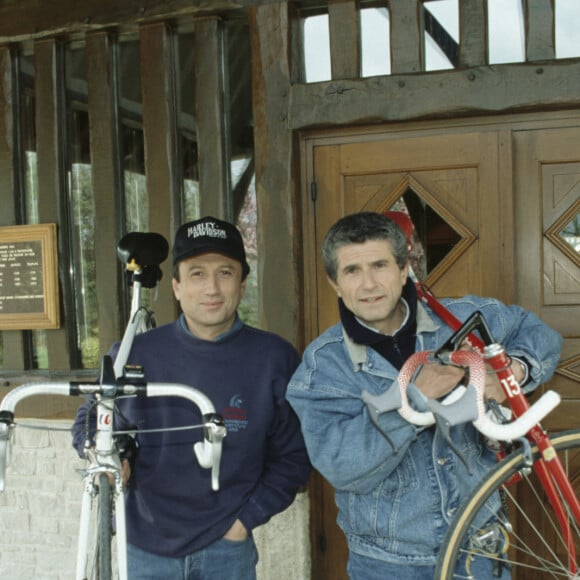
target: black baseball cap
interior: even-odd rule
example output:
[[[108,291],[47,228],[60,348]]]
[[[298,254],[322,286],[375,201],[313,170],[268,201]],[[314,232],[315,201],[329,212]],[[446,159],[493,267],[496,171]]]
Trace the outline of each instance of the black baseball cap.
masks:
[[[218,253],[229,257],[241,263],[242,267],[242,279],[246,278],[250,270],[247,260],[243,242],[240,232],[233,224],[210,216],[206,216],[200,219],[183,224],[176,232],[173,248],[173,265],[186,258],[207,253]]]

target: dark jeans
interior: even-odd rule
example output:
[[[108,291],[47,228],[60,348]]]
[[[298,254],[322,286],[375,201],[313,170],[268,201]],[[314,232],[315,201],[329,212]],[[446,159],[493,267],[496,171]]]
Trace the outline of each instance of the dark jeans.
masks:
[[[174,558],[161,556],[144,551],[132,545],[127,545],[128,576],[129,580],[216,580],[220,579],[235,580],[256,580],[256,565],[258,561],[258,554],[252,535],[245,540],[240,542],[221,539],[205,548],[190,555],[180,558]]]
[[[350,580],[434,580],[435,567],[391,564],[377,559],[363,556],[350,552],[348,563],[348,575]],[[511,576],[507,568],[503,568],[501,577],[497,579],[492,573],[492,561],[486,558],[475,558],[470,567],[472,576],[467,575],[465,569],[465,558],[461,558],[457,566],[457,578],[466,578],[470,577],[476,580],[509,580]]]

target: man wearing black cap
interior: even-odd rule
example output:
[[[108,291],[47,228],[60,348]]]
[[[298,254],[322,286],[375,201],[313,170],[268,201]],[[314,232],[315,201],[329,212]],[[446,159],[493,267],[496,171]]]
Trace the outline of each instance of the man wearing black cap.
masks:
[[[240,232],[233,225],[213,218],[203,219],[182,225],[176,233],[173,251],[174,276],[172,281],[175,297],[180,303],[187,326],[195,336],[208,340],[213,340],[222,333],[230,329],[236,320],[236,311],[244,292],[249,269]]]
[[[238,317],[237,310],[244,291],[249,270],[240,232],[231,224],[209,216],[180,226],[176,233],[173,249],[173,290],[183,312],[176,321],[136,336],[127,364],[143,365],[148,382],[190,384],[206,394],[226,423],[227,435],[223,443],[219,492],[212,492],[208,471],[200,468],[192,455],[192,445],[202,437],[198,430],[138,434],[139,445],[126,493],[129,578],[136,580],[203,579],[254,580],[258,557],[251,531],[290,505],[300,487],[305,484],[311,470],[297,418],[285,400],[286,384],[300,361],[295,348],[279,336],[247,326]],[[145,431],[201,423],[198,411],[176,398],[132,398],[119,401],[121,421]],[[75,447],[82,453],[83,437],[76,436]],[[81,411],[77,416],[77,425],[87,415]],[[118,344],[110,352],[115,357]]]

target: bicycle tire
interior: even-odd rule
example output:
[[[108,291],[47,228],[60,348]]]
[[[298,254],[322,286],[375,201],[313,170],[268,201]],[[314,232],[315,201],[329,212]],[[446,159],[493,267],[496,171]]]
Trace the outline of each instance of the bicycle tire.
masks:
[[[503,485],[525,466],[523,450],[516,450],[494,467],[473,491],[455,516],[444,540],[443,549],[439,556],[435,577],[439,580],[449,580],[457,578],[481,579],[467,568],[477,559],[491,566],[493,561],[500,560],[511,568],[511,579],[530,580],[550,578],[570,578],[566,560],[570,552],[556,531],[559,527],[549,528],[550,523],[557,526],[553,513],[533,472],[514,485]],[[487,501],[500,489],[507,494],[508,519],[515,529],[509,531],[509,525],[483,526],[488,538],[498,539],[496,554],[482,553],[480,547],[473,548],[474,539],[477,544],[477,529],[472,525],[475,520],[489,519],[485,513]],[[580,429],[557,434],[551,437],[551,441],[563,464],[574,487],[577,497],[580,490]],[[578,524],[571,515],[569,519],[576,549],[576,562],[580,551]],[[532,499],[543,504],[538,511],[528,505]],[[531,446],[534,462],[540,458],[537,447]],[[530,487],[522,494],[526,485]],[[542,527],[538,528],[538,518]],[[458,560],[462,561],[458,568]]]
[[[113,495],[109,478],[107,474],[100,474],[99,479],[99,508],[98,525],[99,529],[98,536],[98,576],[99,580],[111,580],[112,576],[112,560],[111,545],[113,534],[113,512],[112,508],[113,500]]]

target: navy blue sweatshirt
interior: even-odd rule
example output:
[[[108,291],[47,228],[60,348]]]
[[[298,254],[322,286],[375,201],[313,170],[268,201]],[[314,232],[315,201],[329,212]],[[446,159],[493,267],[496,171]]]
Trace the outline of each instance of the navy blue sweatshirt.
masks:
[[[300,487],[306,483],[310,468],[298,420],[285,399],[286,386],[299,361],[297,350],[279,336],[238,323],[234,330],[215,342],[194,338],[179,320],[135,337],[128,363],[143,365],[147,382],[179,383],[194,386],[208,396],[226,423],[227,435],[224,440],[218,492],[211,490],[211,471],[200,467],[194,455],[193,444],[202,439],[201,429],[138,435],[139,448],[126,494],[127,531],[129,542],[147,551],[168,557],[181,557],[200,549],[221,538],[237,518],[250,531],[290,505]],[[135,397],[119,401],[115,427],[134,425],[140,430],[196,424],[201,422],[200,413],[194,405],[180,397]],[[75,421],[73,443],[81,455],[85,436],[82,431],[89,404],[80,408]]]

